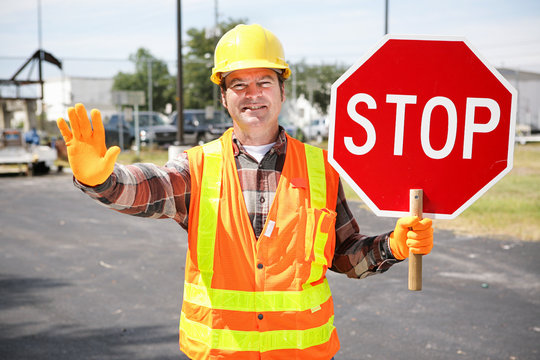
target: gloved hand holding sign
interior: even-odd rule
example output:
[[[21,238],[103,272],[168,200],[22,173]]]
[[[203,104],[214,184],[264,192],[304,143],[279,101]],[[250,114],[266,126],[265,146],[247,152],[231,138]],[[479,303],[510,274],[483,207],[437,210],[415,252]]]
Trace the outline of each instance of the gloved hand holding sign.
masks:
[[[82,183],[89,186],[95,186],[103,183],[110,176],[113,171],[116,159],[121,150],[118,146],[113,146],[107,150],[105,142],[105,133],[101,117],[100,111],[94,108],[91,112],[91,116],[92,122],[88,119],[87,112],[83,104],[76,104],[75,107],[68,108],[68,114],[70,122],[71,131],[63,118],[58,118],[57,125],[66,143],[70,166],[76,179]]]
[[[409,251],[415,254],[427,255],[432,250],[433,246],[433,235],[432,220],[428,218],[421,219],[417,216],[401,217],[397,222],[394,232],[390,236],[390,248],[395,258],[399,260],[403,260],[409,256]]]

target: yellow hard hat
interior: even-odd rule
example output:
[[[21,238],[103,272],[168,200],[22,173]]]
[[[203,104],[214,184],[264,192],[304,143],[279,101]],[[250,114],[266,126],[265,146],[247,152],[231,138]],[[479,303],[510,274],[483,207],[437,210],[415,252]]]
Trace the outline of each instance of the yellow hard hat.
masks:
[[[282,45],[278,38],[268,30],[257,24],[249,25],[240,24],[223,35],[216,47],[214,57],[214,66],[212,70],[211,81],[219,85],[223,74],[229,72],[242,69],[255,68],[260,68],[283,69],[282,76],[286,80],[291,74],[289,66],[285,61],[284,53]]]

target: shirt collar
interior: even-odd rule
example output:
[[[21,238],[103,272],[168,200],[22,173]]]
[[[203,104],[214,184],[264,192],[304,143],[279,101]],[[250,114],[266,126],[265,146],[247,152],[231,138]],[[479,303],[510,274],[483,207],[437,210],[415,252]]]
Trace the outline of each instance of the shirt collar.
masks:
[[[279,133],[276,142],[272,148],[277,155],[285,154],[287,139],[285,129],[279,126]],[[246,154],[245,148],[236,137],[234,132],[232,133],[233,147],[233,151],[235,158],[241,153]]]

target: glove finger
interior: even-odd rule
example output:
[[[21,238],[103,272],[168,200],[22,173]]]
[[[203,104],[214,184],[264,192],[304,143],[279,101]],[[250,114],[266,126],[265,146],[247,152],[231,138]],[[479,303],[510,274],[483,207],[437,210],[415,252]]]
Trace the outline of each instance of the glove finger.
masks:
[[[103,159],[103,162],[104,170],[101,175],[101,179],[96,183],[102,183],[111,175],[114,170],[115,163],[117,158],[121,151],[121,149],[117,146],[113,146],[107,150]]]
[[[403,228],[409,228],[414,226],[420,221],[418,216],[407,216],[409,217],[404,217],[400,218],[397,222],[397,225]]]
[[[413,254],[422,255],[428,255],[431,251],[433,249],[429,248],[410,248],[410,250]]]
[[[415,247],[425,246],[433,243],[433,238],[431,237],[425,237],[427,238],[416,239],[412,238],[408,238],[406,242],[407,246],[410,247],[417,248]]]
[[[69,128],[69,127],[63,118],[61,118],[61,117],[57,119],[57,125],[66,144],[71,141],[71,140],[73,136]]]
[[[93,136],[94,142],[99,148],[99,152],[102,157],[106,152],[105,137],[105,133],[103,124],[100,111],[96,109],[91,109],[91,115],[93,131]]]
[[[114,166],[114,162],[115,164],[117,158],[121,151],[120,147],[116,146],[111,146],[107,151],[104,157],[106,162],[109,164],[112,163]]]
[[[75,139],[80,140],[81,140],[81,136],[80,127],[79,123],[80,123],[77,113],[74,107],[69,107],[68,110],[68,115],[70,123],[72,134]]]
[[[417,254],[425,255],[430,253],[433,247],[433,244],[429,244],[431,245],[419,246],[411,247],[409,248],[412,253]]]
[[[431,236],[427,236],[429,237],[417,239],[413,238],[408,238],[406,242],[406,243],[409,248],[409,249],[414,250],[413,253],[417,253],[422,249],[426,250],[429,249],[430,251],[433,246],[433,237]]]
[[[79,119],[79,130],[82,138],[85,139],[89,139],[92,135],[92,127],[86,110],[83,104],[79,103],[75,104],[75,109]]]
[[[432,227],[432,220],[429,218],[424,218],[421,220],[413,226],[414,228],[414,230],[424,230]]]
[[[433,230],[431,227],[430,229],[422,230],[412,230],[407,232],[407,238],[412,239],[418,239],[416,240],[425,239],[431,237],[433,237]]]
[[[117,158],[121,151],[121,149],[117,146],[112,146],[107,150],[103,159],[105,168],[107,173],[107,177],[113,172],[116,161]],[[104,180],[107,178],[103,179]]]

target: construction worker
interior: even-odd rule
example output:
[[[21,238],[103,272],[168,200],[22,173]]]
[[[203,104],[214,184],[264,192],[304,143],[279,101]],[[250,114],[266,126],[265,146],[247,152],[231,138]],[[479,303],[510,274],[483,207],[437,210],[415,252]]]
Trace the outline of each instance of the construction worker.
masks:
[[[269,31],[258,25],[238,25],[223,36],[217,45],[211,80],[221,87],[221,101],[233,119],[233,125],[220,139],[189,149],[162,167],[151,164],[119,165],[115,161],[120,149],[116,147],[106,149],[100,111],[91,111],[92,127],[82,103],[68,110],[71,131],[62,118],[58,119],[58,125],[66,142],[75,185],[91,197],[117,211],[136,216],[173,219],[189,232],[180,327],[180,349],[191,359],[325,359],[332,359],[340,347],[334,321],[333,301],[325,274],[328,268],[352,278],[360,278],[384,272],[392,265],[408,257],[409,253],[428,254],[433,246],[432,220],[409,217],[399,219],[394,230],[377,236],[363,236],[348,207],[338,175],[327,161],[327,152],[292,138],[279,126],[278,117],[285,98],[284,81],[291,75],[280,41]]]

